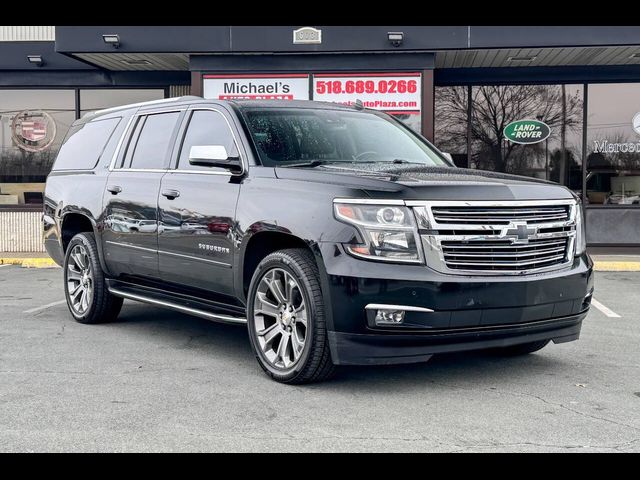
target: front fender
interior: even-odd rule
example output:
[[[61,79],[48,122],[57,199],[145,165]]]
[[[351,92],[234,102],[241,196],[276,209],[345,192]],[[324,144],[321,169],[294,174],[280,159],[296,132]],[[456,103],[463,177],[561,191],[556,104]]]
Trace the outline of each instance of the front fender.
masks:
[[[243,278],[246,252],[250,241],[256,234],[263,232],[274,232],[294,240],[293,244],[303,242],[313,253],[320,271],[321,285],[326,303],[330,301],[325,263],[319,245],[324,242],[348,243],[357,235],[357,230],[351,226],[336,220],[333,213],[333,199],[337,197],[362,197],[365,193],[356,188],[303,181],[276,178],[264,168],[254,167],[250,178],[242,185],[236,209],[234,265],[235,270],[234,283],[237,296],[245,301]],[[328,326],[332,326],[332,318],[327,318]],[[332,316],[328,308],[327,316]],[[282,248],[287,248],[286,241]],[[254,176],[257,171],[261,173]]]

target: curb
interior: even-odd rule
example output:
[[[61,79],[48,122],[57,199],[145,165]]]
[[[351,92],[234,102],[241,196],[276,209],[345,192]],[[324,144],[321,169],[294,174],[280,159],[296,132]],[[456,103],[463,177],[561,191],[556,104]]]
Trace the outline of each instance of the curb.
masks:
[[[623,271],[632,272],[636,271],[640,271],[640,262],[636,261],[610,261],[598,260],[594,262],[594,270],[597,271],[610,272]]]
[[[0,257],[0,265],[7,264],[20,266],[24,268],[58,268],[58,266],[51,258],[45,257]]]

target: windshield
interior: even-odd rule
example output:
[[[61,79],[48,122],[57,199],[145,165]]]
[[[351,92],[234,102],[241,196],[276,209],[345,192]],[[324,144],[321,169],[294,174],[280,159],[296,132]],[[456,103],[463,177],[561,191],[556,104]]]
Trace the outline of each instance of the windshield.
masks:
[[[401,163],[414,163],[430,166],[451,166],[436,151],[406,127],[373,112],[361,112],[321,109],[269,109],[245,110],[244,115],[251,136],[256,146],[262,166],[299,166],[338,163],[367,163],[378,162]]]

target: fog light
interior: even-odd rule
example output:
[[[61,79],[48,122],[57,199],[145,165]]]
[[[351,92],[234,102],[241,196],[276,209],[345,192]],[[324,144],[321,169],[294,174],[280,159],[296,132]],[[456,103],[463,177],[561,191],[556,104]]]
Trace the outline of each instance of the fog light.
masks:
[[[377,325],[397,325],[403,323],[405,314],[405,310],[393,310],[381,309],[376,312],[375,323]]]

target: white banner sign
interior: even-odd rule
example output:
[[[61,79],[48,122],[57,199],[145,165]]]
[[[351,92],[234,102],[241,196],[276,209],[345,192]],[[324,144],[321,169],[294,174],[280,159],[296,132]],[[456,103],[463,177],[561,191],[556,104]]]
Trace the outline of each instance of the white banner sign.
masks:
[[[203,97],[209,99],[273,99],[296,100],[309,100],[309,76],[305,74],[243,75],[238,74],[234,75],[203,75]]]
[[[419,114],[421,102],[421,73],[401,73],[397,74],[389,73],[370,73],[368,74],[315,74],[313,81],[313,100],[335,102],[347,105],[353,105],[357,100],[361,100],[364,107],[381,110],[391,113],[410,113]]]

